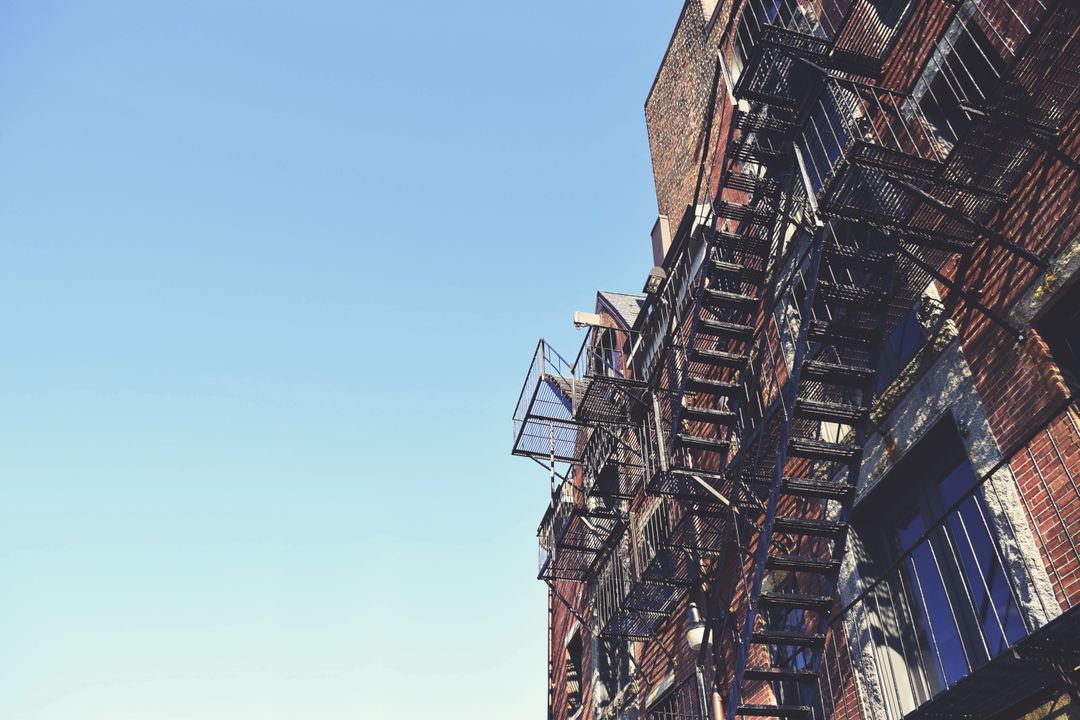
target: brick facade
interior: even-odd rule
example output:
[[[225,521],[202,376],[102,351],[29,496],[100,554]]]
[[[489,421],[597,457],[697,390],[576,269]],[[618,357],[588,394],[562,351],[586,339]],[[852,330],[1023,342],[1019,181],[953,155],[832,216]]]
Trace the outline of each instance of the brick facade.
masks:
[[[920,399],[941,377],[961,401],[939,414],[964,437],[971,465],[996,496],[986,493],[984,523],[1004,527],[1019,539],[998,554],[1005,571],[1022,577],[1026,603],[1046,603],[1029,633],[1080,606],[1080,412],[1071,386],[1044,337],[1031,325],[1078,279],[1080,117],[1074,105],[1052,141],[1041,141],[1033,160],[992,213],[976,222],[976,247],[964,258],[937,261],[931,292],[942,300],[950,328],[919,352],[877,406],[871,459],[863,465],[859,481],[864,491],[901,463],[932,422],[900,424],[903,413],[926,411],[934,402]],[[596,702],[593,692],[599,662],[594,649],[595,600],[590,583],[555,581],[549,617],[550,674],[549,719],[645,718],[680,688],[696,684],[699,657],[687,647],[687,606],[705,602],[701,589],[711,581],[712,615],[726,617],[723,633],[734,633],[747,612],[748,578],[752,576],[758,537],[750,537],[742,555],[734,553],[689,561],[711,580],[683,590],[649,639],[628,642],[635,678],[613,702]],[[703,174],[700,202],[719,193],[725,146],[736,113],[726,77],[716,74],[718,50],[733,31],[745,7],[741,1],[686,1],[644,106],[659,213],[669,218],[675,239],[664,265],[673,278],[677,273],[676,257],[688,241],[690,222],[675,230],[693,203]],[[898,707],[916,714],[922,700],[902,699],[892,709],[883,698],[888,682],[880,657],[873,661],[873,634],[859,626],[859,615],[845,604],[867,584],[851,554],[866,548],[858,537],[848,551],[833,618],[804,621],[825,637],[820,664],[821,707],[828,718],[850,720],[899,716]],[[910,94],[933,68],[942,36],[964,10],[945,0],[915,0],[899,33],[883,57],[879,85]],[[1021,55],[1027,45],[1009,40],[1031,30],[1017,19],[1041,13],[1031,0],[987,0],[973,22],[981,23],[994,50],[1004,56]],[[688,717],[721,718],[736,660],[733,644],[714,644],[706,650],[701,680],[708,691]],[[769,378],[756,389],[762,407],[775,403],[790,375],[789,361],[772,309],[760,308],[753,322],[755,337],[763,337]],[[1007,698],[1002,717],[1048,717],[1065,704],[1059,687]],[[580,710],[569,701],[567,644],[574,632],[583,640]],[[780,703],[773,682],[744,683],[742,703]],[[656,384],[661,406],[677,393],[677,374],[669,369]],[[631,525],[643,517],[650,506],[643,488],[628,503]],[[784,550],[805,556],[821,550],[821,538],[805,537]],[[793,580],[802,592],[818,591],[816,578],[800,573]],[[687,337],[692,324],[685,317],[672,323],[673,335]],[[1022,556],[1030,541],[1037,552],[1009,567],[1009,552]],[[797,478],[807,468],[790,459],[783,472]],[[749,664],[768,666],[771,659],[758,647]],[[780,514],[797,512],[791,498],[779,502]],[[994,321],[971,301],[975,296],[999,318]],[[1036,264],[1007,245],[1014,244],[1039,257]],[[718,464],[705,459],[696,467],[708,473]],[[807,512],[810,519],[825,520],[821,510]],[[867,508],[883,501],[859,496]],[[674,350],[664,368],[679,360]],[[1022,337],[1002,325],[1023,329]],[[708,422],[693,426],[704,433]],[[958,191],[954,207],[964,204]]]

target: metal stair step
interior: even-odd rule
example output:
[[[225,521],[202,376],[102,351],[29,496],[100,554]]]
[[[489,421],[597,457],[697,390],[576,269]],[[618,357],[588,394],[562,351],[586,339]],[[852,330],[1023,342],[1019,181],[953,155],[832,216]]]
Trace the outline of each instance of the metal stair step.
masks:
[[[832,499],[844,499],[854,492],[854,487],[848,484],[810,478],[785,476],[781,481],[781,492],[788,495]],[[750,477],[744,481],[761,486],[771,486],[773,481],[771,477]]]
[[[779,195],[781,187],[778,181],[774,179],[757,175],[752,173],[741,172],[739,173],[729,173],[725,178],[723,184],[725,189],[737,190],[749,193],[759,193],[774,198]]]
[[[919,247],[946,251],[952,253],[963,254],[973,249],[975,245],[975,240],[941,233],[910,229],[900,230],[894,237],[903,243],[915,245]]]
[[[697,332],[715,336],[726,337],[747,341],[751,339],[753,335],[753,327],[749,325],[710,319],[710,318],[701,317],[698,321],[696,327]]]
[[[797,398],[795,403],[794,410],[795,416],[814,420],[852,425],[862,420],[867,415],[867,409],[860,406],[843,403],[838,403]]]
[[[753,90],[745,88],[745,84],[740,77],[740,81],[735,89],[735,95],[737,99],[761,103],[788,111],[796,111],[798,103],[795,100],[776,94]],[[744,72],[743,77],[747,77],[750,73]]]
[[[705,363],[721,367],[736,369],[742,369],[748,361],[745,355],[710,349],[698,348],[695,347],[690,350],[690,359],[695,362]]]
[[[785,477],[781,483],[781,491],[785,494],[828,499],[844,499],[854,492],[854,487],[845,483],[838,483],[807,478]]]
[[[790,441],[788,450],[790,455],[816,460],[843,462],[855,459],[859,453],[859,448],[855,446],[805,438],[794,438]]]
[[[831,47],[831,43],[824,39],[775,24],[767,24],[762,29],[761,42],[776,47],[784,48],[790,54],[809,58],[815,62],[821,63]]]
[[[720,396],[731,397],[736,395],[740,392],[741,386],[732,382],[714,379],[698,375],[689,375],[686,380],[686,388],[695,392],[709,393]]]
[[[713,452],[727,452],[730,446],[729,442],[715,438],[708,438],[681,432],[676,435],[676,439],[681,446]]]
[[[775,113],[756,113],[740,112],[737,117],[735,125],[737,129],[744,131],[767,132],[786,134],[794,130],[794,124],[791,120],[780,117]]]
[[[889,268],[896,258],[896,253],[867,250],[862,248],[830,244],[825,247],[825,262],[827,266],[834,266],[867,271],[874,273],[879,273]]]
[[[839,346],[861,348],[867,348],[880,341],[881,333],[876,329],[861,327],[850,322],[818,320],[811,320],[808,329],[808,338],[811,340]]]
[[[728,476],[723,471],[713,471],[703,470],[699,468],[688,467],[679,465],[674,465],[670,467],[671,472],[681,474],[696,476],[700,478],[708,480],[721,481],[726,480]]]
[[[770,253],[771,245],[769,238],[754,237],[743,234],[722,231],[717,233],[717,241],[730,251],[743,252],[763,257]]]
[[[742,310],[752,310],[758,302],[756,297],[712,288],[706,288],[704,294],[711,307],[722,306]]]
[[[749,667],[744,671],[744,679],[754,681],[777,682],[804,682],[809,683],[816,682],[819,676],[815,672],[804,670],[790,670],[779,668]]]
[[[881,289],[871,288],[822,280],[818,284],[819,296],[827,302],[831,302],[857,308],[861,310],[871,310],[877,308],[884,302],[886,295]]]
[[[777,211],[773,208],[752,207],[746,204],[723,201],[718,201],[712,204],[718,216],[732,220],[771,227],[776,218]]]
[[[765,163],[780,160],[783,156],[781,152],[773,149],[765,148],[755,143],[738,141],[732,143],[731,148],[732,150],[730,159],[737,161],[746,162]]]
[[[739,704],[736,709],[736,715],[759,717],[788,718],[811,718],[811,706],[792,705]]]
[[[832,597],[824,596],[792,593],[770,592],[772,593],[761,593],[760,602],[763,606],[786,608],[794,608],[824,612],[828,612],[832,608],[834,601]]]
[[[836,538],[840,537],[847,532],[847,524],[826,520],[795,517],[778,517],[774,520],[773,533],[807,535]]]
[[[810,556],[788,555],[769,555],[766,560],[766,567],[770,569],[787,570],[828,574],[838,572],[840,567],[840,561],[836,560]]]
[[[737,414],[727,409],[717,409],[692,406],[684,406],[681,413],[681,417],[686,420],[707,422],[731,426],[735,424],[737,420]]]
[[[711,262],[710,266],[713,276],[724,276],[739,281],[749,282],[760,285],[764,282],[765,273],[761,270],[714,258]]]
[[[824,645],[824,635],[820,633],[812,633],[794,630],[759,630],[751,634],[751,641],[758,644],[783,645],[820,648]]]
[[[802,373],[804,378],[827,383],[864,388],[872,384],[876,372],[872,369],[838,364],[820,360],[809,360],[804,363]]]

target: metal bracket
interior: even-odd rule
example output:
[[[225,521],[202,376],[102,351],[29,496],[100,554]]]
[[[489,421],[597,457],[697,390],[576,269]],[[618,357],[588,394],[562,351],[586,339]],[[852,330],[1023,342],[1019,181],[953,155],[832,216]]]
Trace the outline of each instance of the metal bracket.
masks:
[[[917,196],[939,210],[947,216],[985,236],[996,244],[1020,257],[1039,268],[1045,270],[1048,266],[1048,262],[1025,248],[1013,242],[1003,235],[968,217],[961,211],[907,181],[885,174],[886,180],[906,191]]]

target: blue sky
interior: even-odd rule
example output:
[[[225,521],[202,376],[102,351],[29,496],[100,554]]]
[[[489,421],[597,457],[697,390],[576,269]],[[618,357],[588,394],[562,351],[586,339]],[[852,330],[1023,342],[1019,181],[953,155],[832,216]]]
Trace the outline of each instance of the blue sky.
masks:
[[[535,577],[535,531],[548,483],[542,469],[509,455],[510,415],[537,336],[544,333],[569,355],[580,340],[569,323],[573,309],[591,309],[595,289],[638,291],[651,261],[648,236],[655,214],[642,105],[678,12],[678,3],[373,2],[13,0],[0,7],[0,632],[0,718],[7,720],[297,720],[545,717],[545,594]]]

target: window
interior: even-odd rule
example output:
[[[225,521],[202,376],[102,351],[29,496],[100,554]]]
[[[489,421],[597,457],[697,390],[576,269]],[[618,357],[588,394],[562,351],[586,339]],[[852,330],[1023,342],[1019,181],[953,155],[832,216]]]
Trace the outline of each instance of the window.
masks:
[[[886,339],[882,347],[879,368],[874,395],[878,396],[893,381],[912,359],[925,341],[925,331],[919,319],[918,304],[908,311]]]
[[[885,575],[865,599],[864,610],[871,616],[876,666],[887,693],[885,700],[892,717],[902,716],[1011,646],[1025,634],[1025,625],[1002,564],[991,515],[976,488],[978,480],[951,421],[942,422],[904,458],[875,494],[872,505],[860,509],[857,526],[874,562]]]
[[[576,712],[582,707],[582,675],[583,669],[582,660],[583,646],[580,632],[576,632],[568,643],[566,649],[567,664],[566,669],[566,689],[567,703],[571,714]]]
[[[1048,345],[1056,363],[1068,382],[1076,388],[1080,388],[1080,281],[1070,288],[1054,302],[1050,310],[1034,325]]]
[[[630,649],[627,643],[614,639],[599,638],[596,644],[597,667],[598,681],[593,695],[600,707],[606,705],[616,698],[617,694],[630,682]]]
[[[620,366],[620,355],[617,331],[612,328],[595,328],[596,333],[591,350],[592,370],[593,375],[615,377],[623,377],[623,372]]]
[[[946,32],[929,64],[927,75],[922,78],[917,87],[922,93],[919,105],[929,125],[929,129],[947,154],[966,127],[969,119],[962,105],[981,105],[994,89],[1004,70],[1004,63],[984,34],[975,23],[970,21],[958,23],[955,30]]]
[[[695,681],[693,677],[667,692],[648,707],[647,720],[697,720],[702,717],[701,704],[695,689]]]
[[[804,632],[824,632],[819,612],[796,608],[766,608],[762,610],[765,626],[771,629]],[[814,662],[821,651],[808,647],[778,645],[769,647],[770,667],[796,671],[815,671]],[[820,706],[821,701],[819,684],[815,683],[780,681],[771,685],[778,704],[816,707]],[[797,578],[795,574],[789,574],[773,587],[771,591],[796,595],[820,595],[824,591],[807,578]]]
[[[843,120],[845,116],[853,118],[858,114],[852,97],[832,83],[827,83],[823,90],[813,112],[809,116],[802,134],[802,147],[805,151],[804,158],[812,192],[818,193],[843,151],[850,143],[852,139]]]

